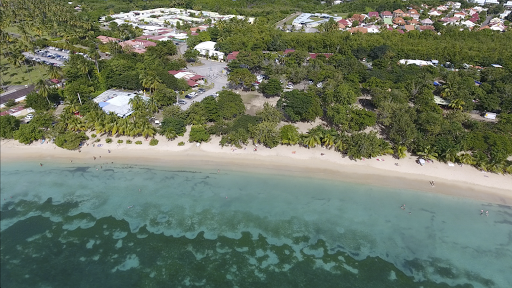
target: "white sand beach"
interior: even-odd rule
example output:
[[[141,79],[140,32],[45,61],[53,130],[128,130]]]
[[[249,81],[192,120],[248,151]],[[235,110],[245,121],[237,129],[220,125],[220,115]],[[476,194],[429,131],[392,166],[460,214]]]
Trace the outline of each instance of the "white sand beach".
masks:
[[[173,162],[173,166],[196,167],[203,169],[230,171],[244,170],[254,173],[267,173],[291,175],[295,177],[307,177],[324,178],[389,187],[409,189],[469,198],[504,205],[512,206],[512,175],[504,175],[482,172],[470,166],[451,166],[437,161],[421,166],[416,163],[416,157],[410,156],[399,160],[390,155],[357,161],[351,160],[337,152],[319,147],[309,149],[299,146],[281,146],[271,149],[250,144],[243,148],[223,147],[219,145],[220,137],[213,137],[210,142],[199,145],[187,142],[188,133],[170,142],[162,136],[156,136],[160,143],[156,146],[149,146],[149,142],[142,138],[114,137],[112,144],[105,144],[105,136],[101,136],[103,147],[94,146],[92,137],[80,152],[64,150],[51,143],[34,142],[30,145],[25,145],[13,140],[1,140],[0,155],[3,164],[15,161],[54,162],[72,162],[72,164],[85,163],[93,165],[109,162],[151,165],[167,165]],[[142,140],[142,145],[133,144],[138,140]],[[186,142],[184,146],[177,146],[180,141]],[[132,144],[125,144],[127,139],[133,140]],[[115,143],[120,139],[125,141],[121,144]],[[430,181],[435,181],[434,187],[430,186]]]

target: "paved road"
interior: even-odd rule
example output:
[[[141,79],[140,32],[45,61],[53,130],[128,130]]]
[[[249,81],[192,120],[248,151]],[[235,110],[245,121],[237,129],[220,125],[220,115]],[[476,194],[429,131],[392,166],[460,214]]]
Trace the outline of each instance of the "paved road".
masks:
[[[300,15],[301,13],[302,12],[297,12],[288,16],[282,20],[276,23],[276,28],[278,29],[282,28],[282,27],[285,23],[291,19],[296,17]]]
[[[188,109],[193,102],[200,102],[206,97],[217,92],[221,91],[223,86],[227,86],[227,75],[222,73],[222,70],[226,67],[226,63],[222,62],[212,61],[204,59],[201,59],[201,62],[205,64],[202,66],[189,66],[188,69],[190,72],[201,75],[206,77],[208,84],[214,83],[214,87],[201,94],[195,98],[190,100],[186,98],[187,104],[181,105],[181,108],[184,110]]]
[[[481,27],[482,27],[489,24],[490,20],[493,19],[494,15],[488,15],[484,21],[481,25]]]

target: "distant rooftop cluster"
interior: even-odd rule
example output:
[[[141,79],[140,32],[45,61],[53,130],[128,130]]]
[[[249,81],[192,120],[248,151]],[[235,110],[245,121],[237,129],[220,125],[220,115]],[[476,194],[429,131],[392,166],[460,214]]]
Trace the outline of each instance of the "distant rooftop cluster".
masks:
[[[125,13],[114,14],[109,16],[114,19],[113,21],[120,25],[123,24],[129,24],[143,29],[144,30],[152,29],[155,30],[170,25],[176,26],[179,21],[180,24],[187,23],[194,23],[199,24],[204,23],[207,19],[211,19],[213,24],[214,23],[220,20],[228,20],[233,18],[246,19],[246,16],[234,15],[222,15],[216,12],[202,11],[173,8],[157,8],[155,9],[136,11],[132,11]],[[100,22],[105,23],[108,15],[100,18]],[[253,17],[248,17],[247,20],[251,23],[255,22]]]
[[[307,32],[319,32],[319,26],[332,19],[338,23],[338,30],[348,31],[352,33],[378,33],[385,30],[391,31],[395,30],[400,33],[403,33],[415,30],[422,31],[435,31],[434,24],[436,21],[444,25],[457,25],[470,30],[479,29],[489,29],[499,31],[504,31],[508,28],[505,25],[504,19],[512,10],[512,1],[509,1],[503,5],[507,10],[492,20],[486,25],[480,26],[484,19],[480,19],[479,13],[488,9],[478,6],[468,9],[461,9],[461,3],[457,2],[448,2],[443,5],[432,7],[424,4],[416,9],[410,7],[406,10],[399,9],[392,11],[372,11],[365,14],[353,14],[350,18],[344,19],[336,15],[332,15],[321,13],[302,13],[292,21],[292,30],[301,30]],[[471,0],[478,5],[499,4],[497,0]]]

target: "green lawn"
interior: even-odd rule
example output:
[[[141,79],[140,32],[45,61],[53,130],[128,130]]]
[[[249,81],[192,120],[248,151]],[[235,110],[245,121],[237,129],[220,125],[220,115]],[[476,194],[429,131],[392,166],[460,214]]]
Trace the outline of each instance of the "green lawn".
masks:
[[[28,66],[28,74],[27,72],[27,68],[24,64],[20,67],[15,67],[10,64],[7,59],[2,58],[0,61],[0,71],[3,85],[24,85],[34,83],[41,79],[46,79],[48,78],[45,65]]]

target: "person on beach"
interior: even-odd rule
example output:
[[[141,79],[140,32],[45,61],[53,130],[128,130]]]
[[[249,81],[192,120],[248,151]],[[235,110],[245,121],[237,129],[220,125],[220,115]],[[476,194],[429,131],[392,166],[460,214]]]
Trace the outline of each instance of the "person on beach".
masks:
[[[93,159],[96,160],[96,158],[97,157],[93,156]]]
[[[108,149],[108,153],[111,153],[110,149],[109,151]]]

